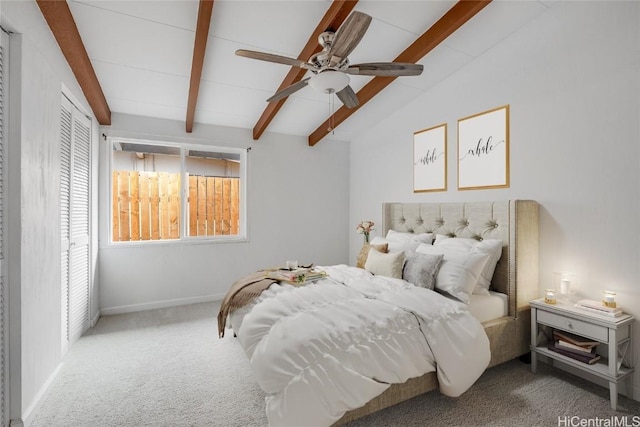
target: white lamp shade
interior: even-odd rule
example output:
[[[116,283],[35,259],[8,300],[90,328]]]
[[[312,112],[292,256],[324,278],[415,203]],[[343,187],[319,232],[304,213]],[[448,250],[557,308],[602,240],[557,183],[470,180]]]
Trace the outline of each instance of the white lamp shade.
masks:
[[[339,71],[327,70],[314,76],[310,79],[308,84],[314,89],[323,93],[329,94],[340,91],[346,87],[349,84],[350,80],[348,75]]]

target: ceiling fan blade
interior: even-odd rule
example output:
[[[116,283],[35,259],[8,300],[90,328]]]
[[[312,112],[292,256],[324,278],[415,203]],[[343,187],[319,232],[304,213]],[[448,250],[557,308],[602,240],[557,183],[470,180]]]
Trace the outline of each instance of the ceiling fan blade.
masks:
[[[315,70],[315,67],[313,65],[301,60],[268,53],[248,50],[243,49],[239,49],[234,53],[238,56],[270,62],[293,66],[305,69]]]
[[[354,11],[337,31],[334,38],[330,51],[330,55],[342,59],[346,58],[350,54],[360,41],[367,30],[372,18],[368,15],[358,11]]]
[[[359,102],[356,94],[348,84],[345,88],[338,92],[336,94],[342,103],[348,108],[354,108],[358,106]]]
[[[386,76],[413,76],[420,75],[423,70],[423,65],[410,63],[384,62],[379,63],[365,63],[352,65],[343,71],[348,74],[355,75]]]
[[[274,95],[267,99],[267,102],[271,102],[279,100],[288,96],[303,88],[308,85],[308,82],[311,77],[308,77],[294,84],[289,86],[282,90],[274,94]]]

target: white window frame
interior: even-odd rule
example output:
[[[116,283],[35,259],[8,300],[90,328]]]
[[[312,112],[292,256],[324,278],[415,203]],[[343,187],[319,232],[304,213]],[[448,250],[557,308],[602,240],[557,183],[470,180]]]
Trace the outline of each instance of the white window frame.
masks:
[[[247,241],[247,206],[246,199],[247,163],[248,159],[247,149],[200,144],[165,141],[120,137],[107,137],[108,155],[108,186],[106,190],[108,201],[108,224],[107,237],[108,245],[116,246],[159,245],[166,245],[190,243],[218,243]],[[180,227],[180,235],[178,239],[166,239],[120,242],[113,241],[112,231],[113,227],[113,199],[112,195],[113,187],[113,144],[119,142],[141,144],[176,148],[180,149],[181,186]],[[188,236],[188,223],[187,219],[188,209],[188,180],[186,180],[185,159],[189,150],[219,152],[239,155],[240,159],[239,184],[240,193],[239,208],[239,231],[238,235]]]

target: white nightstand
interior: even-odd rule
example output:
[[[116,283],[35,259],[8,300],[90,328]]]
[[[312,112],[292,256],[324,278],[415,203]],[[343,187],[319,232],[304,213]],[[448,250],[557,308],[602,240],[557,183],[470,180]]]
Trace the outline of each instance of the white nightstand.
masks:
[[[627,380],[627,396],[632,397],[632,375],[634,367],[624,362],[632,360],[632,329],[635,317],[625,314],[619,317],[610,317],[589,312],[575,307],[571,304],[546,304],[543,299],[530,301],[531,311],[531,369],[534,374],[537,368],[537,355],[543,355],[552,360],[558,360],[609,381],[611,407],[616,410],[618,395],[618,383]],[[543,325],[555,329],[566,331],[607,345],[606,352],[600,360],[592,365],[575,360],[552,351],[547,348],[547,338],[540,332]]]

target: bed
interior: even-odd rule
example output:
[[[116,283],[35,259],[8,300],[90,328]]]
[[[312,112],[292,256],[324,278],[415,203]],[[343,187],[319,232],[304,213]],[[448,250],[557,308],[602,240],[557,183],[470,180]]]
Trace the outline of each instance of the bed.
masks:
[[[406,294],[383,292],[386,299],[373,310],[385,311],[392,302],[416,316],[420,327],[429,314],[423,314],[412,305],[412,300],[420,300],[421,305],[435,305],[448,312],[460,328],[471,331],[477,326],[485,333],[468,335],[468,341],[477,340],[476,344],[453,343],[462,347],[452,349],[453,353],[470,354],[474,345],[479,348],[487,346],[486,360],[476,363],[469,362],[471,384],[487,366],[494,366],[529,352],[530,316],[528,301],[538,296],[538,207],[535,201],[515,200],[500,202],[442,203],[384,203],[383,208],[383,236],[391,230],[401,233],[432,233],[443,238],[457,237],[502,242],[502,253],[491,278],[491,293],[483,296],[472,296],[472,309],[459,310],[461,304],[432,291],[430,295],[405,284]],[[449,395],[456,395],[470,386],[469,379],[461,379],[461,384],[448,384],[457,373],[445,359],[439,359],[437,370],[416,376],[410,369],[401,380],[379,380],[386,375],[378,371],[373,375],[372,389],[379,382],[385,384],[367,398],[364,405],[348,411],[332,425],[340,425],[437,388],[445,389]],[[250,305],[232,312],[229,318],[233,329],[237,331],[250,360],[257,351],[252,336],[270,329],[279,320],[266,320],[254,314]],[[252,360],[252,367],[263,390],[270,387],[274,376],[279,376],[287,367],[312,356],[292,354],[288,356],[287,364],[276,358],[280,349],[276,348],[263,360]],[[362,270],[345,266],[331,266],[326,269],[333,276],[356,285],[363,284],[365,294],[369,291],[360,276]],[[342,298],[357,308],[361,302],[348,287],[325,286],[323,292],[330,288],[336,293],[329,298],[338,300]],[[338,377],[348,374],[349,370],[339,374],[327,373],[329,379],[318,379],[316,374],[304,378],[299,382],[325,384],[333,381],[338,390],[343,387]],[[289,407],[277,409],[283,411],[294,408],[296,392],[292,392],[288,398],[275,404],[282,406],[288,403]],[[269,378],[261,378],[254,365],[266,365],[272,371]],[[412,352],[437,353],[428,341],[425,349],[413,343]],[[291,300],[284,304],[303,305],[315,288],[305,286],[307,294],[302,301]],[[281,291],[284,296],[295,294],[277,286],[269,288],[267,294]],[[294,339],[290,328],[278,332],[288,341]],[[441,341],[447,331],[435,331],[436,341]],[[260,303],[262,308],[272,302],[266,294]],[[241,329],[248,313],[252,327]],[[282,301],[271,307],[270,311],[277,313],[281,309]],[[334,320],[326,317],[317,325],[328,325]],[[354,393],[348,390],[344,392],[344,399],[350,399]],[[483,322],[469,322],[469,318],[474,316]],[[313,335],[313,321],[307,334]],[[385,282],[382,287],[394,288]],[[331,350],[322,353],[331,356]],[[377,320],[366,320],[373,324]],[[288,424],[283,421],[274,424]],[[338,341],[345,339],[339,335]]]
[[[538,203],[530,200],[510,200],[512,201],[456,203],[425,203],[419,204],[387,203],[383,204],[383,234],[391,229],[406,232],[430,232],[451,236],[474,238],[494,238],[503,240],[503,254],[496,267],[491,284],[492,290],[506,295],[508,302],[506,316],[482,322],[490,342],[491,355],[490,368],[528,353],[530,340],[530,308],[528,302],[539,297],[538,282]],[[335,425],[340,425],[438,388],[437,379],[433,372],[400,384],[395,384],[382,394],[360,408],[347,412]]]

